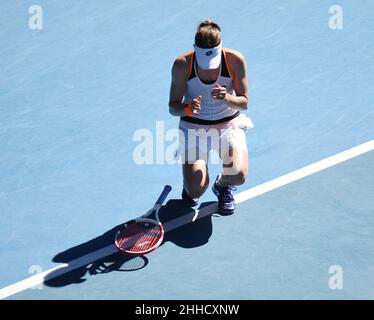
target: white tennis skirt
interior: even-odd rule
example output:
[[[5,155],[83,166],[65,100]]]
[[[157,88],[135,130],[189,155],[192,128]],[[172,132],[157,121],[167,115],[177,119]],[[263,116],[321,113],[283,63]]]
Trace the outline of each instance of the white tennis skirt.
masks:
[[[246,132],[254,126],[250,118],[246,117],[244,114],[240,114],[239,116],[229,121],[223,123],[211,125],[204,125],[192,123],[180,120],[179,127],[179,142],[178,155],[181,157],[182,163],[193,163],[198,160],[208,161],[210,152],[214,151],[218,153],[221,159],[231,150],[237,149],[242,150],[247,152]]]

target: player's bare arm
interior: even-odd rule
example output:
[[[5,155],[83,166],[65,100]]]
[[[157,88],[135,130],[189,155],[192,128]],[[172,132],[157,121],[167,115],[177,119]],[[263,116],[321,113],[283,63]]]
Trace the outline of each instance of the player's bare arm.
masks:
[[[172,69],[172,78],[169,99],[169,110],[172,115],[177,116],[183,116],[187,113],[198,114],[201,107],[201,96],[196,97],[196,98],[189,102],[189,106],[182,102],[185,93],[187,77],[188,77],[188,69],[189,63],[188,59],[192,59],[188,55],[184,55],[177,58],[174,63]]]

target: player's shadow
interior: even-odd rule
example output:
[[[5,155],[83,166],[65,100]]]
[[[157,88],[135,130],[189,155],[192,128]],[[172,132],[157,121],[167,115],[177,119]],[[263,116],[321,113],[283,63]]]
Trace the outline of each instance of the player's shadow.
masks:
[[[145,256],[129,256],[116,251],[113,244],[115,235],[121,226],[120,224],[101,235],[93,239],[57,254],[52,261],[58,263],[65,263],[67,267],[63,267],[47,275],[44,284],[51,287],[60,287],[85,282],[87,277],[116,271],[121,272],[126,272],[139,270],[147,266],[149,259]],[[182,200],[169,200],[167,204],[160,209],[159,216],[167,231],[163,243],[170,242],[182,248],[192,248],[201,246],[207,243],[212,233],[212,215],[216,213],[216,202],[204,202],[199,208],[200,211],[209,206],[206,210],[207,214],[191,223],[196,217],[194,212],[189,208],[183,205]],[[96,252],[108,252],[108,254],[104,257]],[[95,260],[95,255],[102,257]],[[86,263],[87,260],[95,262]]]
[[[196,214],[192,209],[185,206],[182,200],[170,200],[165,207],[163,207],[159,214],[162,221],[168,221],[168,223],[164,223],[166,231],[164,243],[171,242],[180,247],[185,248],[192,248],[201,246],[207,243],[212,233],[212,215],[216,212],[214,211],[202,218],[194,221],[194,217]],[[205,207],[212,206],[216,202],[204,202],[199,207],[200,212]],[[182,226],[178,227],[179,226],[178,222],[174,223],[172,220],[179,217],[186,217],[186,219],[181,221]],[[192,223],[187,223],[187,221],[193,221]]]

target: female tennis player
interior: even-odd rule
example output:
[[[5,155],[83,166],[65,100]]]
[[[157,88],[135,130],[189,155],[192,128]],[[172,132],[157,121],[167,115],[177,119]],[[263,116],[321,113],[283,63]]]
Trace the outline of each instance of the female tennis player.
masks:
[[[186,204],[191,207],[197,206],[201,197],[209,185],[208,164],[209,154],[211,150],[217,151],[223,162],[223,171],[216,179],[212,188],[217,197],[220,211],[233,212],[237,206],[232,193],[236,186],[244,183],[248,172],[248,156],[245,131],[253,126],[252,121],[240,112],[247,110],[248,102],[248,85],[246,77],[246,63],[243,55],[232,49],[222,48],[221,29],[217,23],[207,20],[200,24],[195,35],[194,49],[178,57],[173,64],[169,104],[170,114],[180,117],[179,129],[180,129],[179,150],[182,160],[184,187],[182,193],[182,198]]]

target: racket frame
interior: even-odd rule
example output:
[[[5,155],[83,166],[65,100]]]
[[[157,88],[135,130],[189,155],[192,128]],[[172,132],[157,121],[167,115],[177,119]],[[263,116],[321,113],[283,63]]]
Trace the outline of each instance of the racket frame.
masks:
[[[129,221],[124,224],[122,229],[117,232],[115,238],[115,245],[118,250],[129,255],[143,255],[151,252],[155,250],[163,241],[165,232],[162,223],[160,222],[158,213],[162,205],[172,188],[168,185],[166,185],[158,199],[152,209],[140,217]],[[158,226],[160,230],[161,235],[156,244],[146,250],[133,252],[128,250],[124,249],[119,245],[117,240],[119,235],[123,232],[123,228],[126,228],[128,224],[133,224],[143,222],[152,224]],[[153,212],[155,216],[155,219],[148,218]]]

